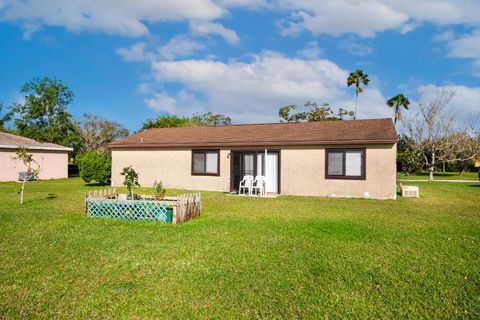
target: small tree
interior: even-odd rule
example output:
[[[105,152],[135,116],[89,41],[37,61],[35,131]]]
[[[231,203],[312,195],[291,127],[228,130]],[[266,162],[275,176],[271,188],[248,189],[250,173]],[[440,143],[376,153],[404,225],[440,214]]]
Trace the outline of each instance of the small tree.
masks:
[[[161,181],[155,181],[153,186],[155,191],[155,196],[156,200],[159,200],[164,198],[166,191],[166,190],[163,186],[163,182]]]
[[[103,153],[109,151],[108,144],[129,135],[129,131],[120,124],[116,122],[101,118],[95,115],[84,113],[79,127],[82,143],[82,151],[87,152],[93,150]]]
[[[471,129],[476,127],[479,123],[473,123],[470,128],[462,126],[458,123],[456,115],[446,111],[455,93],[452,89],[442,89],[430,96],[425,92],[421,92],[418,101],[419,114],[404,124],[407,130],[407,140],[412,151],[421,155],[429,173],[429,181],[433,181],[433,173],[437,164],[445,163],[447,164],[462,161],[469,161],[477,158],[480,154],[480,144],[479,137],[474,135]],[[472,119],[479,119],[473,115]]]
[[[23,162],[23,163],[27,169],[27,173],[34,174],[32,175],[37,179],[40,172],[40,167],[37,162],[33,159],[33,154],[29,153],[26,147],[19,147],[14,158],[15,160],[19,160]],[[23,204],[24,196],[25,185],[28,180],[32,177],[28,174],[24,174],[21,188],[20,193],[20,203]],[[31,165],[36,164],[37,168],[34,169]]]
[[[109,154],[105,152],[103,153],[91,150],[84,154],[77,157],[77,162],[79,166],[79,172],[80,176],[86,183],[90,183],[91,181],[95,181],[100,184],[105,185],[110,181],[111,175],[111,158]]]
[[[127,187],[129,193],[132,200],[134,199],[133,195],[133,191],[134,187],[140,187],[140,185],[138,182],[138,175],[132,167],[133,166],[128,166],[130,167],[124,167],[121,173],[121,175],[125,177],[124,180],[123,185]]]

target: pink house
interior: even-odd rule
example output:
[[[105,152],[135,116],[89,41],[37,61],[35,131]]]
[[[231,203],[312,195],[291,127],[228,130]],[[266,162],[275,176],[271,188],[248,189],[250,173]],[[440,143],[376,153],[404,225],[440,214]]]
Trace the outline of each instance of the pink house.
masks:
[[[59,179],[68,177],[68,153],[74,149],[51,143],[42,143],[32,139],[4,132],[0,132],[0,181],[18,181],[19,176],[19,172],[27,171],[24,165],[21,161],[14,159],[17,149],[22,146],[27,148],[40,168],[39,179]]]

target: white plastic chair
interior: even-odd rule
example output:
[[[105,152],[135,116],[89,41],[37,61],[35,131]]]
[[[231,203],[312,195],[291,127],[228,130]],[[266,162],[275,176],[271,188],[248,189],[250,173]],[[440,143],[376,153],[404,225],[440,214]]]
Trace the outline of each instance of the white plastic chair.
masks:
[[[255,179],[253,183],[253,191],[258,194],[263,195],[265,194],[265,177],[259,175],[255,177]]]
[[[243,189],[244,194],[247,189],[250,196],[252,193],[254,177],[250,175],[246,175],[240,183],[239,186],[239,194],[241,194]]]

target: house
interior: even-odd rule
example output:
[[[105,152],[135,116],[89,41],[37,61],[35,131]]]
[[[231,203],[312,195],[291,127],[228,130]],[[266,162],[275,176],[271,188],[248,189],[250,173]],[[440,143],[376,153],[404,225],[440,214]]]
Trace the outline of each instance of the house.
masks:
[[[132,165],[139,175],[139,183],[144,186],[152,186],[155,180],[161,180],[167,188],[236,192],[244,175],[264,175],[266,179],[266,192],[287,195],[304,195],[334,197],[360,197],[386,199],[396,198],[396,151],[397,135],[391,119],[375,119],[370,120],[331,121],[296,123],[253,124],[208,127],[159,128],[147,130],[110,144],[112,152],[112,186],[122,186],[123,178],[120,173],[124,167]]]
[[[32,154],[34,159],[41,170],[39,175],[39,179],[59,179],[68,177],[68,154],[74,149],[51,143],[42,143],[32,139],[4,132],[0,132],[0,181],[18,181],[20,172],[26,171],[26,168],[22,161],[14,159],[17,151],[19,147],[26,147],[28,151]]]

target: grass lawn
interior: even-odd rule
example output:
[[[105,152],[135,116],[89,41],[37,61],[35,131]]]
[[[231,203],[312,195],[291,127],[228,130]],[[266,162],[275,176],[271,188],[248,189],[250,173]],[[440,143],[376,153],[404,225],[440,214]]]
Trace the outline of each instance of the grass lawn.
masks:
[[[150,222],[132,222],[85,217],[83,200],[84,192],[95,187],[85,187],[79,179],[57,181],[45,181],[26,185],[26,204],[18,204],[17,183],[0,183],[0,318],[123,318],[127,319],[164,318],[341,318],[352,319],[375,318],[480,318],[480,183],[411,183],[420,186],[422,198],[400,198],[388,201],[302,197],[284,197],[265,199],[227,196],[221,193],[202,192],[204,204],[202,216],[182,225],[168,225]]]
[[[461,176],[459,176],[459,172],[434,172],[434,180],[469,180],[478,181],[478,172],[466,172]],[[401,173],[397,173],[397,179],[410,180],[428,180],[428,173],[413,174],[407,175]]]

